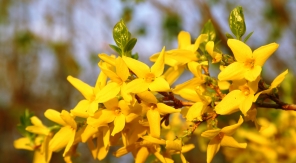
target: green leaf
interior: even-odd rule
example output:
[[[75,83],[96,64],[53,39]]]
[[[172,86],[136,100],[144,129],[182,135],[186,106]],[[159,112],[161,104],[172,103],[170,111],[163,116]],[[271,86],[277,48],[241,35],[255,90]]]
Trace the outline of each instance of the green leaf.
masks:
[[[124,49],[124,48],[128,41],[130,36],[130,33],[129,33],[127,28],[123,21],[124,20],[121,20],[114,26],[113,31],[113,38],[119,48]]]
[[[253,32],[250,32],[246,37],[244,40],[245,44],[251,36],[252,36]]]
[[[138,60],[139,56],[138,53],[136,53],[132,55],[131,58]]]
[[[234,38],[231,34],[227,33],[226,32],[226,37],[229,39],[233,39]]]
[[[203,34],[207,34],[208,36],[208,40],[207,38],[206,42],[210,41],[214,41],[216,37],[216,33],[213,25],[211,21],[212,20],[208,20],[206,24],[204,26],[201,32]]]
[[[122,54],[122,50],[120,48],[115,45],[109,44],[109,46],[121,56]]]
[[[232,32],[237,38],[237,39],[241,40],[240,39],[244,34],[246,30],[245,22],[244,18],[243,9],[241,6],[239,6],[237,7],[231,11],[229,18],[229,26]]]
[[[125,52],[131,51],[134,47],[137,41],[137,39],[135,38],[133,38],[129,40],[124,49]]]
[[[22,135],[25,137],[33,137],[34,134],[31,133],[25,130],[27,126],[31,126],[32,125],[30,117],[31,119],[31,117],[35,115],[31,112],[30,112],[26,109],[24,113],[20,116],[20,124],[17,125],[17,128],[18,130],[21,134]]]

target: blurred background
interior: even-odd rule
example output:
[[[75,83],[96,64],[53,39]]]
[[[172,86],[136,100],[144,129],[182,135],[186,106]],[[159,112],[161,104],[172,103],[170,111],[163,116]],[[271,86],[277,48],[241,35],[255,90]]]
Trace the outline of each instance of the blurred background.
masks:
[[[32,162],[33,152],[13,149],[13,141],[21,137],[16,128],[20,116],[27,109],[33,112],[46,123],[43,114],[46,109],[51,108],[58,110],[67,109],[72,109],[82,97],[77,90],[67,82],[66,77],[70,75],[79,78],[93,86],[100,71],[97,64],[100,59],[96,56],[100,53],[115,54],[108,44],[115,44],[112,37],[113,26],[121,19],[125,21],[133,36],[139,39],[133,51],[139,53],[140,60],[148,63],[149,56],[160,51],[164,45],[168,49],[177,48],[177,35],[182,30],[190,32],[193,40],[198,37],[204,24],[211,18],[217,33],[217,41],[220,40],[220,47],[227,47],[225,33],[231,33],[228,24],[228,16],[231,10],[240,4],[243,8],[247,27],[247,33],[254,31],[253,35],[247,43],[254,49],[272,42],[276,42],[280,44],[279,48],[266,63],[263,72],[263,76],[269,84],[278,74],[289,68],[289,74],[282,86],[283,94],[281,98],[288,103],[296,103],[296,97],[295,85],[296,61],[296,0],[265,0],[261,1],[227,0],[223,1],[215,0],[110,0],[92,0],[78,1],[74,0],[62,1],[30,0],[0,0],[0,163],[22,163]],[[187,157],[189,162],[205,162],[206,153],[198,148],[189,153]],[[92,159],[88,150],[82,147],[81,151],[82,155],[74,162],[99,162]],[[234,159],[226,159],[220,151],[214,162],[232,162]],[[61,153],[53,155],[52,162],[63,162]],[[102,162],[119,162],[111,154]],[[131,158],[127,157],[121,162],[134,162]],[[277,115],[284,111],[270,110],[273,114]],[[224,53],[230,53],[227,48],[222,48]],[[262,116],[270,117],[271,116],[262,114]]]

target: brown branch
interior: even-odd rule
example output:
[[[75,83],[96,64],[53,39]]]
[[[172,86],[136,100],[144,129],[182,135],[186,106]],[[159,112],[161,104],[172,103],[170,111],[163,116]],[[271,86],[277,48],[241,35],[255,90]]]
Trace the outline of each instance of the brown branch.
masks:
[[[270,108],[282,110],[292,111],[296,111],[296,105],[294,104],[287,104],[281,105],[277,104],[261,103],[255,103],[257,106],[266,108]]]

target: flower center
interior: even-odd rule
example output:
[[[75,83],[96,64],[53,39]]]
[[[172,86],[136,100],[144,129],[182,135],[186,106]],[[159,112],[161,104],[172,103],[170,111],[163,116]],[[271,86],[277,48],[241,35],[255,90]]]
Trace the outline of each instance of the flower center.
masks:
[[[146,73],[145,80],[147,82],[153,82],[155,79],[155,75],[152,73],[148,73],[147,75]]]
[[[248,96],[250,94],[250,90],[248,86],[246,85],[240,87],[239,88],[245,96]]]
[[[115,115],[117,115],[121,114],[121,109],[120,108],[116,108],[114,111]]]
[[[247,59],[244,63],[245,67],[252,68],[254,67],[255,59],[251,58]]]

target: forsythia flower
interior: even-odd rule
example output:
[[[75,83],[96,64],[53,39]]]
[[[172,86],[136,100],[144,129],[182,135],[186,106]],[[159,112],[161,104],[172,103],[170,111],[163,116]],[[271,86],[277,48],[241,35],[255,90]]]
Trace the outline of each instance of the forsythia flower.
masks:
[[[134,80],[127,84],[127,90],[128,92],[137,93],[143,92],[149,89],[149,90],[154,91],[169,91],[170,87],[167,81],[163,78],[161,76],[163,72],[164,68],[164,58],[165,48],[163,48],[157,60],[151,68],[151,69],[145,64],[141,62],[131,58],[125,57],[123,57],[123,59],[131,71],[136,74],[138,78]]]
[[[252,51],[249,46],[248,46],[244,43],[238,40],[234,39],[228,39],[227,44],[228,42],[228,45],[231,49],[237,62],[235,62],[229,65],[224,69],[221,72],[218,76],[219,81],[220,80],[239,80],[244,78],[248,80],[249,81],[253,81],[260,75],[262,68],[262,67],[265,62],[273,53],[278,47],[279,45],[275,43],[272,43],[261,47],[257,49],[253,52]]]
[[[236,81],[233,82],[232,87],[236,89],[234,90],[233,90],[226,95],[218,105],[216,105],[215,109],[216,113],[223,115],[230,114],[239,110],[237,109],[240,109],[243,114],[246,115],[248,111],[251,107],[254,100],[256,100],[254,95],[257,91],[258,87],[258,83],[260,78],[256,78],[258,79],[252,82],[249,82],[244,79]]]
[[[206,47],[206,51],[209,53],[212,58],[212,63],[216,63],[221,61],[222,57],[222,54],[214,51],[214,43],[213,41],[209,41],[208,43],[207,41]]]
[[[68,111],[64,110],[60,113],[55,110],[51,109],[48,109],[44,114],[46,118],[63,126],[54,136],[49,143],[49,149],[52,151],[57,151],[66,146],[63,156],[67,155],[66,154],[70,149],[74,142],[75,138],[76,131],[77,127],[76,121],[74,119],[70,114]]]
[[[214,155],[219,151],[220,147],[221,146],[225,146],[239,148],[246,148],[247,144],[245,143],[238,143],[231,135],[235,134],[234,133],[243,122],[243,118],[240,116],[238,123],[233,125],[227,126],[221,129],[216,129],[208,130],[202,133],[201,136],[204,137],[209,138],[210,140],[210,141],[207,148],[207,163],[210,163],[212,160]]]

